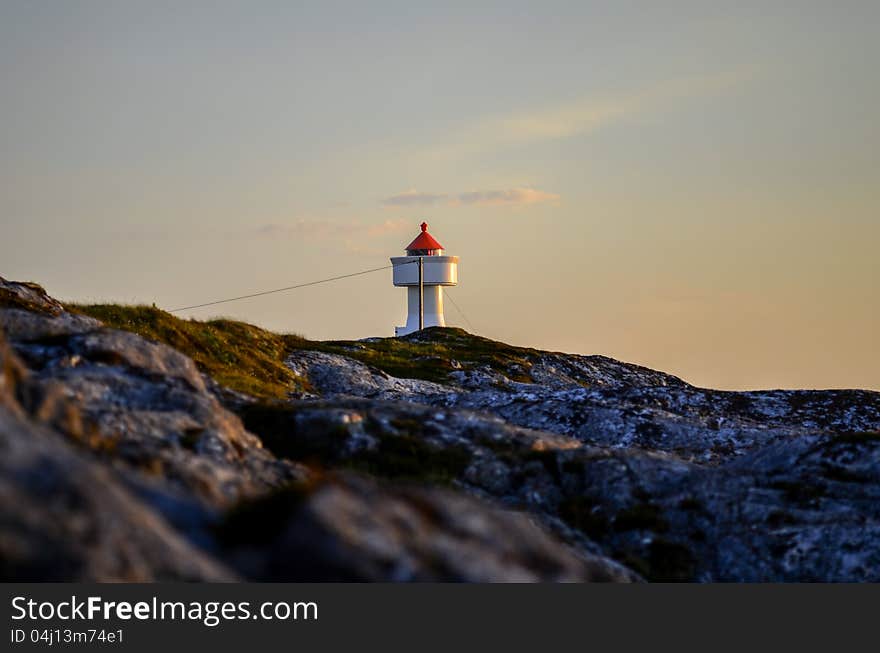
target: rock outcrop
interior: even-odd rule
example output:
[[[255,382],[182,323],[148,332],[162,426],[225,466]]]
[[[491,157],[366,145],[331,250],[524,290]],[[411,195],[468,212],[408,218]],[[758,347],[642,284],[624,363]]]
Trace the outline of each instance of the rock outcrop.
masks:
[[[453,489],[365,477],[366,470],[326,475],[321,461],[274,454],[220,400],[235,396],[244,415],[251,398],[229,394],[201,374],[190,358],[164,344],[106,327],[95,319],[69,311],[37,285],[0,281],[0,506],[0,576],[5,580],[71,581],[232,580],[242,579],[289,580],[632,581],[639,577],[615,561],[562,543],[524,514]],[[316,424],[340,411],[317,408]],[[334,433],[322,433],[326,450]]]
[[[288,400],[257,397],[223,387],[180,351],[66,308],[37,285],[0,281],[0,571],[7,580],[203,580],[514,581],[880,581],[880,393],[860,390],[725,392],[696,388],[673,376],[599,356],[580,356],[515,348],[450,329],[430,329],[395,341],[375,339],[349,343],[313,343],[292,337],[284,356],[292,382]]]
[[[222,581],[236,580],[236,574],[200,551],[174,530],[147,504],[128,488],[118,473],[68,444],[57,432],[29,418],[16,399],[17,393],[29,391],[27,373],[0,337],[0,360],[3,370],[0,399],[0,577],[7,581],[62,580],[133,581],[173,580]]]
[[[876,430],[880,424],[880,393],[857,390],[726,392],[696,388],[673,376],[601,357],[539,352],[529,360],[529,382],[516,381],[496,370],[481,368],[450,372],[447,385],[418,379],[399,379],[344,355],[298,351],[289,358],[290,367],[305,376],[323,398],[355,396],[374,399],[397,400],[485,412],[501,418],[507,423],[573,437],[587,444],[668,452],[695,462],[714,464],[757,448],[807,434]]]
[[[342,475],[321,481],[302,495],[294,489],[250,504],[230,517],[220,538],[227,544],[227,556],[250,577],[262,580],[352,581],[585,582],[630,582],[639,579],[631,570],[600,556],[580,555],[552,540],[523,513],[487,508],[484,503],[448,489],[420,485],[380,484],[362,476]]]
[[[610,555],[653,580],[756,581],[880,581],[880,505],[876,501],[880,471],[880,393],[860,390],[725,392],[696,388],[672,376],[598,356],[581,356],[523,350],[520,359],[502,365],[454,365],[443,382],[398,378],[357,360],[358,348],[350,355],[296,351],[288,360],[292,368],[306,377],[318,398],[286,405],[288,424],[254,424],[274,446],[280,446],[278,433],[314,433],[317,407],[335,434],[334,465],[342,455],[354,464],[368,461],[371,467],[389,459],[389,449],[400,448],[400,438],[413,438],[434,448],[420,457],[437,462],[458,486],[532,513],[562,538],[582,550]],[[427,332],[408,337],[413,342],[432,337]]]

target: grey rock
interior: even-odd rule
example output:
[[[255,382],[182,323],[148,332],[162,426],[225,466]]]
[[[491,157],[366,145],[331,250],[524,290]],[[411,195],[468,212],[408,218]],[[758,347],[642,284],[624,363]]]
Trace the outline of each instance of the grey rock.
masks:
[[[5,581],[53,580],[58,581],[143,581],[166,580],[228,581],[237,579],[236,574],[193,546],[170,526],[153,510],[130,492],[112,469],[92,461],[51,430],[27,419],[25,412],[15,402],[15,369],[18,365],[0,341],[0,354],[5,372],[0,390],[0,495],[0,576]]]
[[[33,580],[228,580],[236,577],[227,564],[232,562],[247,578],[276,578],[274,569],[293,552],[325,572],[322,581],[338,576],[390,580],[634,580],[637,575],[597,553],[579,552],[559,542],[528,518],[449,489],[420,488],[344,476],[318,482],[302,510],[290,517],[295,546],[285,539],[248,547],[249,555],[217,538],[218,529],[248,507],[316,480],[316,472],[268,450],[217,397],[228,397],[202,378],[192,361],[169,347],[74,316],[38,290],[27,287],[19,293],[42,308],[33,311],[6,307],[0,324],[16,353],[5,345],[0,390],[2,445],[11,452],[0,465],[0,496],[17,506],[0,521],[0,550],[6,563],[4,577]],[[353,405],[306,402],[291,419],[290,430],[300,436],[312,435],[326,452],[338,446],[341,463],[381,444],[364,427],[357,399]],[[454,416],[428,406],[379,401],[377,417],[393,429],[408,405],[431,413],[435,422],[467,425],[470,431],[487,433],[504,422],[459,411]],[[418,390],[418,384],[392,381],[383,389],[380,373],[377,394]],[[555,441],[558,436],[521,431],[524,443]],[[359,392],[369,387],[370,374],[362,371]],[[333,557],[328,544],[348,554]],[[252,402],[239,396],[234,403],[246,407]],[[35,498],[40,492],[48,498],[41,505]],[[353,519],[363,512],[373,519]]]
[[[194,391],[204,393],[205,385],[199,372],[192,360],[167,345],[152,342],[132,333],[109,329],[73,337],[69,344],[72,350],[86,359],[98,362],[106,362],[136,370],[140,376],[151,376],[162,379],[181,379]]]
[[[100,323],[91,317],[64,312],[56,315],[37,313],[15,308],[0,308],[0,327],[5,333],[8,339],[18,341],[45,341],[64,336],[86,333],[95,330],[100,327]]]
[[[296,351],[285,362],[295,373],[307,379],[320,395],[339,396],[351,396],[381,399],[398,399],[417,400],[446,395],[454,390],[450,387],[424,380],[396,378],[380,370],[368,366],[356,360],[341,355],[310,351]]]
[[[236,545],[237,552],[232,554],[250,577],[276,581],[365,581],[388,582],[415,581],[519,582],[630,582],[639,579],[634,573],[606,558],[578,553],[553,541],[524,514],[490,508],[464,495],[439,488],[382,485],[362,477],[346,475],[329,478],[310,490],[307,495],[279,510],[275,500],[272,517],[281,521],[276,533],[255,552],[247,547],[247,533]]]
[[[535,352],[529,372],[533,383],[516,382],[495,370],[477,367],[452,371],[449,385],[429,384],[428,392],[387,375],[365,372],[365,365],[346,357],[297,358],[300,371],[314,379],[323,399],[310,403],[318,411],[340,406],[361,411],[359,440],[372,446],[344,450],[355,461],[371,454],[370,447],[407,430],[438,450],[463,452],[468,462],[454,476],[454,484],[474,495],[488,497],[529,512],[560,537],[582,550],[612,555],[654,580],[795,581],[801,580],[880,581],[879,501],[880,393],[857,390],[724,392],[695,388],[674,377],[608,359]],[[351,377],[382,379],[370,384],[347,382]],[[350,395],[358,393],[365,398],[360,405]]]
[[[812,434],[880,429],[880,393],[860,390],[724,392],[693,387],[673,376],[599,356],[584,356],[535,352],[530,369],[531,383],[514,381],[499,372],[480,367],[450,372],[447,385],[414,379],[398,379],[343,355],[298,351],[288,362],[326,398],[353,396],[375,399],[400,400],[488,413],[514,425],[573,437],[587,444],[668,452],[691,461],[714,464],[773,443]]]
[[[261,580],[532,580],[863,581],[880,581],[880,393],[859,390],[727,392],[696,388],[675,377],[599,356],[578,356],[532,350],[506,368],[456,360],[443,383],[395,377],[338,352],[298,351],[286,362],[312,386],[309,394],[267,405],[206,380],[190,359],[173,349],[70,313],[37,285],[0,281],[0,327],[10,344],[0,343],[0,449],[0,500],[15,507],[0,520],[0,555],[5,576],[33,579],[230,578],[236,574]],[[435,337],[429,330],[407,337],[417,342]],[[119,541],[125,529],[139,531],[130,543]],[[380,479],[330,470],[353,468]],[[372,343],[352,343],[351,355]],[[50,498],[43,506],[35,501],[40,491]]]
[[[43,287],[33,282],[12,282],[0,277],[0,307],[9,308],[19,308],[29,311],[54,316],[58,316],[64,312],[64,307],[60,302],[48,295]]]

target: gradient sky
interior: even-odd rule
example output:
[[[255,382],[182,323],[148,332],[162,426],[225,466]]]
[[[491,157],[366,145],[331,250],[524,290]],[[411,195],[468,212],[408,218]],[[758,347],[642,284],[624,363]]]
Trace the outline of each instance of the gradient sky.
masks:
[[[599,353],[672,372],[695,384],[720,388],[857,387],[880,389],[880,73],[880,2],[576,2],[430,3],[157,2],[0,1],[0,276],[40,281],[54,296],[77,301],[153,302],[171,308],[382,266],[415,236],[423,218],[449,253],[461,256],[460,285],[450,293],[480,334],[518,344],[581,353]],[[405,291],[391,287],[391,271],[192,312],[193,317],[229,316],[322,339],[389,335],[405,318]],[[446,306],[449,323],[466,326],[452,306]]]

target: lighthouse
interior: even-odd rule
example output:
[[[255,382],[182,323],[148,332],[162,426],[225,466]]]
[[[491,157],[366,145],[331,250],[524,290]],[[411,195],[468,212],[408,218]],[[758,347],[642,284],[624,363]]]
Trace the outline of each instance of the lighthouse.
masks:
[[[442,245],[427,232],[427,222],[421,222],[421,233],[405,248],[406,256],[392,257],[394,287],[407,287],[408,312],[405,326],[395,327],[395,336],[407,335],[426,327],[446,325],[443,308],[443,286],[456,286],[458,282],[457,266],[459,258],[455,256],[446,256]]]

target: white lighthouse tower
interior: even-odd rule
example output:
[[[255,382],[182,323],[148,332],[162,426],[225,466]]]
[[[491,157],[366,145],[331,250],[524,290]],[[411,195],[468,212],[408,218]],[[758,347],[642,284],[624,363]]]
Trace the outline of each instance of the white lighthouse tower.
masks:
[[[443,255],[444,249],[427,231],[427,222],[421,222],[421,232],[406,248],[406,256],[392,257],[393,273],[393,285],[407,287],[408,309],[406,325],[401,327],[395,327],[395,337],[409,334],[426,327],[446,325],[443,310],[443,286],[455,286],[458,282],[457,268],[459,257]]]

